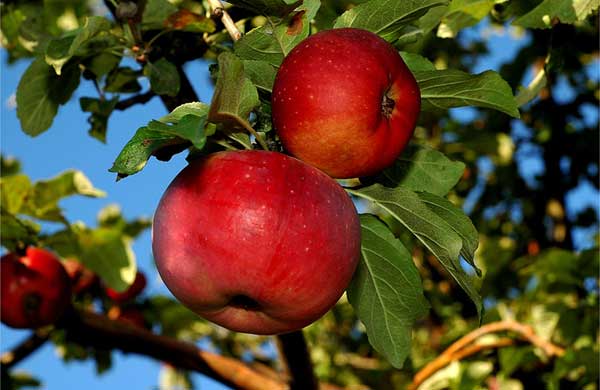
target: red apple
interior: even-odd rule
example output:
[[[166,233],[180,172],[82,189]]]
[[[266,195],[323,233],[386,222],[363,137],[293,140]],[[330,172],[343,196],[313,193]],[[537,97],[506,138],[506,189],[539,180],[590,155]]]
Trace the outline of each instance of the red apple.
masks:
[[[118,292],[115,290],[110,288],[106,288],[106,293],[108,297],[112,300],[117,303],[123,303],[131,300],[138,296],[143,290],[146,286],[147,283],[145,275],[142,272],[138,271],[135,277],[134,281],[126,290],[122,292]]]
[[[413,133],[420,110],[420,92],[415,79],[394,47],[375,34],[365,30],[349,28],[322,31],[304,40],[292,50],[284,60],[276,76],[272,96],[272,113],[274,125],[286,150],[295,156],[337,178],[347,178],[371,175],[391,165],[405,147]]]
[[[84,266],[82,263],[75,259],[67,259],[62,263],[65,269],[71,280],[72,290],[74,294],[82,293],[88,291],[94,284],[98,282],[98,276],[92,271]]]
[[[191,163],[172,182],[163,196],[154,217],[153,232],[153,251],[158,270],[168,288],[182,303],[201,316],[231,330],[257,334],[278,334],[297,330],[317,320],[335,304],[349,283],[360,256],[360,225],[355,208],[350,198],[338,184],[324,173],[298,160],[279,153],[259,151],[219,152]]]
[[[16,328],[36,328],[54,323],[63,313],[69,304],[71,297],[70,281],[66,271],[57,257],[47,250],[31,247],[26,250],[26,255],[21,257],[13,253],[6,254],[0,259],[1,295],[0,300],[1,320],[4,324]]]

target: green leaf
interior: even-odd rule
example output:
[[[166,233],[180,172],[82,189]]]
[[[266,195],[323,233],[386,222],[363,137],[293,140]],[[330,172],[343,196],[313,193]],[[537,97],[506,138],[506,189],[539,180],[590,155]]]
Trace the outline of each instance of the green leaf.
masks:
[[[164,58],[162,58],[153,63],[148,62],[144,68],[144,75],[150,79],[151,89],[159,95],[177,96],[180,88],[180,78],[176,66]]]
[[[90,181],[82,172],[74,170],[69,170],[51,179],[39,181],[35,182],[27,196],[27,202],[21,212],[37,218],[52,221],[65,221],[58,203],[62,198],[74,195],[80,195],[97,198],[106,196],[105,192],[95,188]]]
[[[1,27],[3,35],[9,43],[14,45],[18,42],[20,26],[26,21],[27,17],[21,10],[17,8],[7,7],[3,7],[2,12],[1,19]]]
[[[121,232],[110,229],[99,228],[94,230],[83,230],[78,232],[79,242],[82,250],[80,259],[88,268],[97,273],[108,286],[118,291],[124,291],[133,283],[137,270],[134,252],[131,247],[131,240],[121,234]]]
[[[76,64],[68,64],[63,70],[61,76],[56,75],[50,66],[45,63],[43,59],[37,59],[31,63],[19,81],[16,94],[17,114],[23,131],[30,136],[37,136],[50,127],[58,110],[58,106],[67,102],[79,84],[80,72]]]
[[[99,79],[115,69],[121,60],[121,57],[118,56],[111,53],[103,52],[102,53],[83,59],[82,63],[86,70],[91,72]]]
[[[420,276],[409,252],[398,239],[394,237],[385,224],[372,215],[361,215],[362,232],[361,247],[362,258],[347,292],[349,301],[366,328],[370,344],[396,368],[401,368],[410,351],[412,335],[412,327],[416,321],[424,316],[427,312],[429,305],[424,296]]]
[[[112,355],[110,350],[107,350],[94,348],[92,350],[93,358],[95,362],[96,372],[97,375],[100,375],[108,371],[112,366]]]
[[[418,71],[414,73],[421,90],[422,110],[448,109],[453,107],[470,106],[489,108],[503,112],[515,118],[519,118],[518,105],[507,82],[497,73],[493,71],[488,71],[475,75],[456,70],[445,70]]]
[[[187,115],[193,115],[202,117],[207,115],[208,111],[208,105],[200,102],[192,102],[183,104],[177,107],[170,113],[166,115],[159,119],[160,122],[165,123],[169,123],[176,124]]]
[[[170,2],[166,0],[149,0],[145,3],[144,10],[142,16],[142,29],[151,29],[162,28],[165,21],[171,14],[177,12],[178,8]]]
[[[277,71],[277,68],[265,61],[247,60],[243,60],[244,71],[246,75],[258,89],[271,93]]]
[[[7,211],[2,204],[0,208],[0,230],[2,233],[0,236],[2,248],[3,247],[11,251],[31,245],[37,244],[38,240],[38,235],[41,229],[39,225],[32,221],[18,217]]]
[[[293,10],[300,4],[302,3],[302,0],[230,0],[228,2],[237,6],[244,8],[261,15],[278,16],[282,16],[286,15]]]
[[[498,361],[501,368],[501,371],[504,376],[509,377],[521,366],[527,363],[532,363],[538,360],[530,346],[525,347],[514,347],[498,348]]]
[[[541,28],[539,29],[551,28],[555,19],[563,23],[573,24],[578,21],[582,21],[594,11],[600,7],[600,0],[545,0],[529,12],[516,19],[513,23],[515,25],[530,28]]]
[[[447,223],[450,227],[462,240],[462,246],[460,254],[465,261],[474,268],[478,276],[481,276],[481,270],[474,264],[474,254],[478,246],[478,232],[466,214],[460,209],[446,199],[436,195],[426,192],[418,192],[418,196],[425,205],[439,217]]]
[[[543,251],[535,258],[535,262],[528,266],[521,268],[519,274],[527,276],[535,276],[538,282],[536,289],[540,291],[552,290],[555,291],[571,291],[573,287],[582,285],[583,281],[587,278],[597,274],[600,262],[600,256],[596,248],[590,251],[584,251],[579,255],[573,252],[556,248],[550,248]]]
[[[381,172],[378,176],[379,180],[387,186],[392,187],[399,185],[415,191],[427,191],[435,195],[444,196],[455,186],[462,176],[465,166],[462,162],[449,160],[445,155],[435,150],[420,146],[413,146],[406,149],[395,162],[394,165]]]
[[[61,75],[61,71],[64,64],[77,53],[80,48],[100,33],[109,30],[111,26],[110,22],[106,18],[98,16],[93,16],[86,18],[84,25],[75,31],[69,32],[69,36],[56,39],[50,41],[46,49],[46,54],[45,59],[47,63],[53,67],[57,75]]]
[[[458,209],[445,199],[426,193],[416,193],[402,187],[392,189],[384,187],[378,184],[373,185],[359,190],[346,190],[353,195],[368,200],[397,220],[403,225],[436,256],[441,263],[468,295],[475,304],[480,315],[482,311],[482,301],[480,295],[475,289],[471,279],[462,268],[460,261],[460,255],[464,255],[467,260],[473,258],[472,252],[477,241],[476,233],[467,217]]]
[[[62,198],[73,195],[80,195],[97,198],[106,196],[105,192],[94,187],[90,180],[81,172],[76,170],[68,170],[51,179],[39,181],[35,182],[30,199],[37,205],[43,205],[51,203],[55,203]]]
[[[174,299],[159,295],[154,295],[148,299],[149,309],[157,318],[161,326],[161,334],[172,337],[181,338],[185,334],[189,334],[196,324],[204,322],[203,319]],[[203,336],[207,335],[204,332]]]
[[[233,54],[225,52],[218,56],[219,73],[209,112],[209,120],[213,122],[224,123],[233,127],[241,127],[246,128],[250,126],[248,123],[248,117],[251,111],[259,105],[258,93],[252,82],[244,76],[244,66],[241,60]]]
[[[137,270],[134,252],[131,247],[132,240],[119,229],[101,227],[94,229],[88,228],[79,223],[71,225],[69,229],[58,232],[46,237],[45,244],[57,251],[63,257],[73,257],[77,259],[88,268],[99,275],[103,282],[110,287],[118,291],[123,291],[133,283]]]
[[[15,214],[19,213],[31,189],[32,184],[28,176],[20,174],[0,178],[0,203],[5,210],[10,213]]]
[[[97,218],[98,220],[98,226],[113,229],[117,229],[125,235],[132,238],[136,238],[140,234],[151,226],[152,222],[150,218],[141,217],[130,221],[125,220],[118,205],[114,204],[110,204],[99,211]]]
[[[23,389],[27,390],[42,389],[43,385],[41,381],[36,378],[32,376],[27,372],[22,371],[18,370],[11,370],[10,372],[2,375],[2,389],[13,390],[19,390]]]
[[[404,28],[424,15],[432,8],[446,5],[448,0],[405,0],[401,1],[393,0],[371,0],[348,10],[337,19],[333,28],[353,27],[365,29],[373,32],[390,42],[392,42],[399,38]]]
[[[88,119],[89,124],[90,123],[91,127],[88,133],[93,137],[104,143],[106,142],[107,123],[111,114],[119,100],[119,98],[115,97],[109,100],[86,97],[82,97],[80,100],[80,106],[82,111],[92,113]]]
[[[157,121],[151,121],[148,125],[138,129],[135,134],[120,153],[109,171],[117,173],[122,177],[136,173],[143,169],[150,157],[164,151],[166,147],[170,151],[162,158],[170,158],[173,146],[176,153],[186,148],[190,142],[198,149],[202,149],[206,142],[207,135],[204,129],[208,113],[208,106],[202,103],[197,102],[185,104],[176,108],[173,112]]]
[[[11,176],[17,174],[21,171],[21,165],[19,161],[15,158],[11,156],[6,157],[0,154],[0,177]]]
[[[229,138],[230,138],[245,148],[245,149],[250,150],[254,147],[252,147],[252,142],[249,135],[245,133],[230,133],[232,134],[228,134]]]
[[[8,212],[15,215],[20,214],[26,214],[41,219],[53,221],[65,221],[58,204],[59,199],[76,194],[94,197],[103,197],[105,193],[93,187],[90,181],[80,171],[68,171],[52,179],[44,181],[39,181],[32,185],[28,177],[22,174],[3,177],[0,181],[2,207]]]
[[[264,61],[278,68],[286,55],[299,43],[303,40],[308,37],[310,29],[310,20],[312,20],[318,11],[320,4],[320,0],[305,0],[303,4],[298,8],[299,12],[289,16],[276,23],[268,23],[263,26],[251,30],[240,39],[234,43],[234,51],[242,60]]]
[[[141,86],[138,81],[139,74],[131,68],[127,67],[119,67],[108,74],[105,84],[104,91],[114,93],[134,93],[141,90]]]
[[[437,35],[442,38],[454,38],[461,29],[472,26],[480,22],[492,9],[497,0],[452,0],[449,6],[446,14],[443,18],[438,30]]]
[[[400,54],[402,58],[407,66],[413,73],[417,71],[433,71],[436,69],[434,65],[431,61],[420,55],[414,53],[406,52],[401,51]]]

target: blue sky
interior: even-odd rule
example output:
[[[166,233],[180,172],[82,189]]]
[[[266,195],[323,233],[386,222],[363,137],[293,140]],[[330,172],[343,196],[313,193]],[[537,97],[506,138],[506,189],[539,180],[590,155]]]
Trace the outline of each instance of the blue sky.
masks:
[[[144,106],[136,106],[124,112],[115,112],[110,119],[107,144],[103,144],[87,135],[88,128],[87,115],[80,110],[78,100],[82,96],[97,96],[91,83],[84,81],[75,93],[75,99],[61,108],[52,126],[46,133],[34,138],[29,137],[22,132],[11,101],[21,75],[29,64],[25,60],[11,66],[6,65],[6,51],[0,51],[2,64],[0,100],[1,104],[0,118],[1,138],[0,149],[2,154],[15,157],[21,161],[23,171],[34,180],[50,178],[69,168],[75,168],[85,173],[95,186],[107,192],[109,196],[99,199],[73,197],[63,200],[61,204],[69,221],[81,220],[88,225],[95,226],[97,211],[109,204],[119,204],[126,218],[134,218],[140,216],[151,216],[164,190],[176,174],[186,165],[184,153],[174,157],[169,163],[161,163],[153,159],[141,173],[116,182],[116,175],[107,171],[122,147],[140,126],[167,113],[160,100],[155,98]],[[28,371],[44,381],[44,389],[53,390],[73,389],[84,387],[88,390],[123,389],[133,388],[138,389],[157,389],[160,363],[148,358],[117,352],[113,353],[114,369],[97,377],[93,361],[63,363],[56,355],[53,345],[49,343],[16,367]],[[151,244],[149,230],[133,243],[138,265],[149,278],[145,294],[169,294],[159,278],[151,259]],[[210,101],[212,90],[206,71],[207,64],[197,62],[186,67],[196,90],[203,101]],[[6,350],[28,336],[28,330],[14,330],[2,325],[0,329],[1,351]],[[198,375],[193,375],[198,388],[216,390],[225,388]]]
[[[96,186],[109,194],[106,198],[98,199],[74,197],[60,203],[70,221],[81,220],[89,225],[94,225],[97,212],[106,205],[116,203],[120,205],[126,217],[151,216],[164,190],[175,175],[185,166],[184,153],[176,156],[167,164],[152,159],[142,172],[116,183],[114,174],[107,172],[123,145],[128,141],[138,127],[145,125],[148,121],[163,116],[166,112],[160,100],[155,98],[144,106],[136,106],[124,112],[115,112],[110,119],[107,144],[103,144],[88,136],[87,114],[80,111],[78,97],[97,95],[90,82],[83,81],[70,103],[61,108],[50,130],[34,139],[21,132],[14,108],[9,103],[21,76],[28,64],[25,60],[10,67],[6,65],[6,52],[0,51],[2,64],[0,100],[1,150],[4,155],[14,156],[21,161],[23,171],[35,180],[49,178],[68,168],[75,168],[84,172]],[[147,358],[115,352],[113,369],[100,376],[96,376],[94,363],[90,361],[65,364],[57,358],[52,345],[48,344],[18,366],[44,381],[44,389],[57,390],[84,388],[88,390],[105,389],[157,389],[160,363]],[[489,47],[493,49],[492,53],[477,63],[475,70],[499,69],[500,64],[512,58],[519,47],[529,42],[526,36],[517,39],[505,33],[490,35]],[[146,232],[134,244],[138,265],[146,274],[149,282],[146,294],[168,294],[151,261],[150,233]],[[207,64],[198,61],[187,66],[186,70],[202,101],[210,102],[212,90],[207,73]],[[13,330],[2,325],[0,331],[2,352],[28,336],[29,332]],[[588,189],[576,196],[572,203],[597,203],[595,194]],[[211,390],[225,388],[194,374],[194,380],[198,388]],[[480,28],[467,33],[465,40],[483,32]],[[468,110],[456,110],[455,114],[466,118],[471,114]]]

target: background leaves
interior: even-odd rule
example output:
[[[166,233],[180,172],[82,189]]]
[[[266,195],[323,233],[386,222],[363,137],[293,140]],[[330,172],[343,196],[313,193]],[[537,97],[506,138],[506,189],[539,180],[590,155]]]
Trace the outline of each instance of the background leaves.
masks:
[[[22,130],[29,135],[34,136],[39,135],[50,127],[57,112],[59,106],[68,102],[72,94],[79,84],[80,73],[75,63],[62,69],[61,76],[56,75],[51,67],[47,65],[43,59],[33,61],[21,78],[16,94],[17,108],[17,114],[21,122]]]

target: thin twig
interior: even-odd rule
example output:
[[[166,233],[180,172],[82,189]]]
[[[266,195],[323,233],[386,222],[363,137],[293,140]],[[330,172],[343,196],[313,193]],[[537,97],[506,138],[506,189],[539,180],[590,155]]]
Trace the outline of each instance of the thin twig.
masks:
[[[489,349],[498,349],[506,347],[515,345],[516,343],[514,339],[508,338],[501,338],[495,341],[487,343],[481,343],[470,345],[457,352],[453,356],[454,360],[458,361],[475,354],[481,351]]]
[[[0,360],[3,371],[10,368],[17,364],[39,348],[48,340],[51,332],[51,328],[42,328],[33,332],[29,337],[12,349],[2,354]]]
[[[242,36],[242,34],[239,30],[230,16],[224,8],[220,0],[208,0],[213,13],[216,17],[220,17],[221,21],[225,27],[233,41],[239,40]]]
[[[522,338],[542,350],[548,357],[561,356],[565,353],[564,349],[548,341],[543,339],[535,333],[532,327],[515,321],[507,320],[487,324],[479,328],[472,331],[455,342],[441,354],[417,372],[409,389],[415,390],[428,378],[436,372],[450,363],[472,355],[484,349],[499,348],[514,344],[507,341],[511,339],[504,338],[488,344],[473,344],[479,338],[484,335],[504,331],[510,331],[516,333]]]

